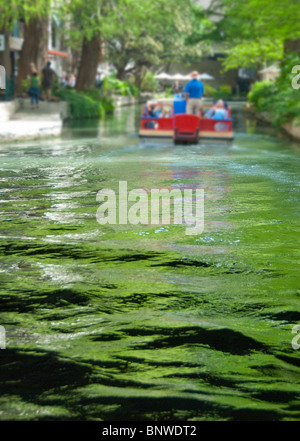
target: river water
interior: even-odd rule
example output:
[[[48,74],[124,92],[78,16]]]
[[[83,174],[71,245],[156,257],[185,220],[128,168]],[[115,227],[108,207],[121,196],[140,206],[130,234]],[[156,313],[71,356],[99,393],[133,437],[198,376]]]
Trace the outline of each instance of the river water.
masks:
[[[238,104],[233,113],[235,120],[235,139],[232,145],[140,145],[137,135],[139,107],[117,110],[115,116],[99,123],[92,122],[67,127],[62,138],[0,145],[1,210],[0,259],[1,312],[0,321],[6,332],[6,349],[0,351],[0,419],[33,420],[300,420],[300,350],[296,325],[300,323],[299,302],[299,146],[261,131],[243,117]],[[98,191],[106,187],[118,193],[119,181],[127,181],[128,189],[204,189],[205,222],[202,234],[187,235],[185,225],[100,225],[96,219]]]

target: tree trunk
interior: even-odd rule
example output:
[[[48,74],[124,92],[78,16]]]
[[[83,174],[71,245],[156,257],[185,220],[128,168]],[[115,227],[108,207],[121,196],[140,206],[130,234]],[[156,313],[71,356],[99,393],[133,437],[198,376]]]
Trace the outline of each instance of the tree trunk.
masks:
[[[80,64],[81,55],[80,50],[75,50],[71,48],[71,57],[68,58],[68,71],[72,73],[77,76],[78,75],[78,71]]]
[[[46,63],[48,56],[47,52],[48,38],[48,16],[46,16],[41,19],[36,18],[27,23],[24,24],[24,41],[20,56],[18,68],[18,74],[16,84],[17,91],[20,92],[22,88],[22,81],[35,70],[39,73]]]
[[[124,65],[122,66],[118,66],[117,68],[117,72],[116,77],[120,80],[124,80],[125,72],[125,68],[126,66]]]
[[[90,87],[95,86],[96,77],[98,64],[100,60],[101,56],[101,41],[99,35],[95,35],[91,40],[84,39],[82,45],[82,49],[81,60],[77,79],[76,84],[76,91],[82,91]]]
[[[296,53],[300,58],[300,39],[294,40],[288,39],[290,40],[286,40],[284,44],[284,52],[285,54],[292,53]]]
[[[141,66],[137,66],[137,67],[135,71],[135,86],[139,89],[140,89],[142,81],[142,73],[143,67]]]

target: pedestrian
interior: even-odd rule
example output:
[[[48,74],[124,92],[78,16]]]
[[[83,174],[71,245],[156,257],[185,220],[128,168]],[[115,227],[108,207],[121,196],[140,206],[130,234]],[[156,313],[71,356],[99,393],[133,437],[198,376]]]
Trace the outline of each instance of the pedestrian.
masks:
[[[76,78],[74,74],[70,74],[70,75],[68,79],[68,84],[69,88],[74,88],[76,84]]]
[[[63,85],[63,87],[67,85],[67,76],[65,72],[63,72],[61,78],[60,83],[62,87]]]
[[[204,86],[202,82],[198,80],[199,73],[197,71],[193,71],[190,75],[191,79],[186,85],[184,90],[185,98],[187,102],[186,111],[187,114],[195,114],[199,115],[201,106],[201,99],[203,95],[204,91]]]
[[[48,102],[49,101],[51,101],[52,87],[53,82],[56,76],[56,75],[55,71],[51,68],[51,63],[52,62],[48,61],[46,66],[43,68],[42,73],[42,85],[43,97],[45,100],[45,92],[46,90]]]
[[[31,101],[31,105],[32,109],[38,108],[39,106],[39,97],[41,93],[39,86],[40,86],[40,80],[37,74],[37,72],[33,72],[31,77],[30,80],[30,87],[28,91],[28,95],[30,96]]]

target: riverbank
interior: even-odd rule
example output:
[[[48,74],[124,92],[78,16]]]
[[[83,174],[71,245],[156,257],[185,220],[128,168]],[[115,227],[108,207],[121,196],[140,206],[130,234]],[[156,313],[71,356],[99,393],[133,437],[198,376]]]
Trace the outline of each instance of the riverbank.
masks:
[[[0,142],[17,141],[55,136],[61,136],[64,121],[68,120],[70,116],[69,104],[65,101],[54,102],[40,101],[38,109],[32,109],[28,98],[19,98],[8,102],[0,102]],[[137,98],[129,96],[113,96],[113,102],[114,108],[118,108],[135,104],[141,104],[147,100],[148,94]]]
[[[30,139],[37,139],[43,137],[58,136],[62,133],[63,121],[67,118],[68,112],[67,103],[63,102],[50,102],[40,101],[38,109],[32,109],[30,103],[29,99],[20,98],[10,102],[0,103],[0,125],[1,123],[0,138],[1,142],[25,140]]]
[[[283,135],[287,136],[293,140],[293,141],[300,142],[300,126],[295,119],[281,125],[276,131],[277,134]],[[258,112],[254,109],[254,105],[251,103],[245,103],[243,107],[243,111],[247,114],[261,123],[273,127],[272,120],[268,112]]]

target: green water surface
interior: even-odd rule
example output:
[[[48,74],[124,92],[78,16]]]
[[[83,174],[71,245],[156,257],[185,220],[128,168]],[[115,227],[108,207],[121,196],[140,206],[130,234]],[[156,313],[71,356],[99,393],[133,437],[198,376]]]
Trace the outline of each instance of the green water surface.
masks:
[[[292,348],[293,328],[300,323],[299,300],[299,145],[255,130],[241,115],[239,107],[235,111],[235,140],[232,145],[141,145],[137,137],[139,108],[124,108],[109,120],[66,127],[63,138],[0,145],[0,309],[0,324],[6,329],[6,349],[0,351],[0,420],[300,420],[300,350]],[[203,188],[205,195],[205,228],[201,235],[186,235],[185,225],[99,225],[95,214],[100,205],[95,196],[100,189],[109,188],[118,193],[119,181],[128,181],[128,190],[162,188],[174,189]]]

